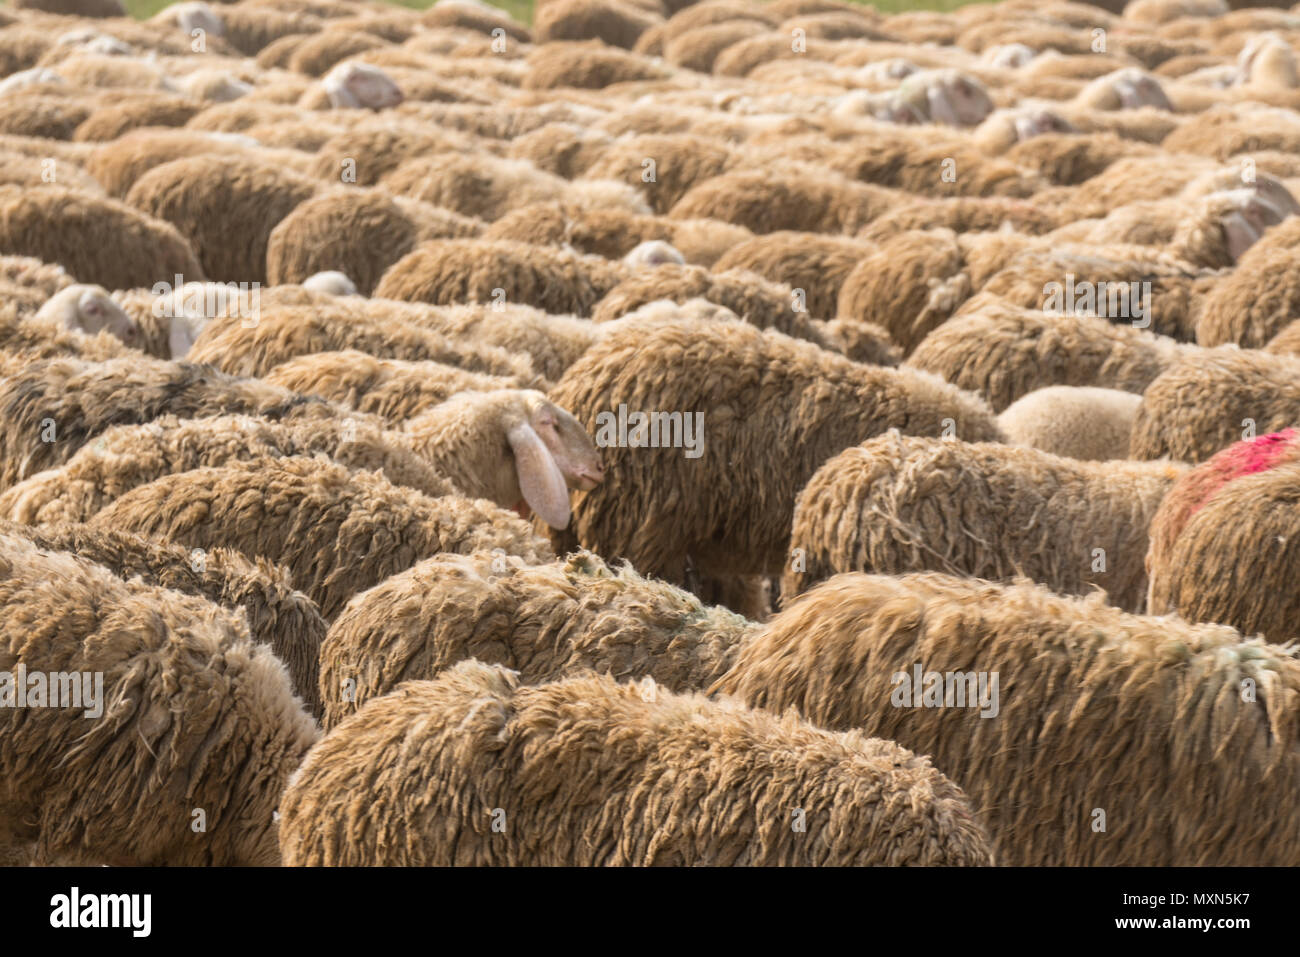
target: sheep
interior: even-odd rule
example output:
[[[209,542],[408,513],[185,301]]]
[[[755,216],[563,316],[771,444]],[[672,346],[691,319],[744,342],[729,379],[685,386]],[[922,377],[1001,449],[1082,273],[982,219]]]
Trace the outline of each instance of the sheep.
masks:
[[[149,286],[158,281],[169,281],[178,273],[200,280],[205,277],[193,250],[174,226],[144,214],[126,204],[54,185],[21,188],[0,184],[0,253],[35,257],[47,263],[58,263],[82,282],[112,290]]]
[[[431,498],[409,488],[391,484],[378,472],[354,472],[323,457],[292,456],[259,458],[167,476],[127,492],[91,517],[90,527],[127,530],[198,548],[231,547],[250,557],[262,557],[287,567],[297,587],[314,600],[327,622],[336,617],[351,596],[429,556],[444,551],[468,552],[498,548],[536,564],[554,557],[545,541],[534,536],[521,518],[490,503],[454,495]]]
[[[64,465],[31,476],[0,493],[0,517],[27,524],[87,521],[97,512],[130,490],[166,475],[266,456],[327,454],[333,460],[352,469],[381,470],[387,480],[435,498],[456,491],[451,482],[414,451],[412,442],[399,432],[386,430],[363,415],[314,420],[299,424],[270,423],[245,415],[225,415],[186,420],[165,414],[145,424],[114,426],[72,455]]]
[[[547,124],[526,134],[514,138],[509,144],[505,155],[509,158],[528,162],[543,171],[572,180],[587,170],[603,153],[613,140],[601,132],[572,123],[556,122]]]
[[[1029,393],[1013,403],[998,416],[998,424],[1009,443],[1033,448],[1059,456],[1094,461],[1127,459],[1131,430],[1141,399],[1140,395],[1121,390],[1074,386],[1049,386]]]
[[[1168,569],[1170,556],[1175,542],[1190,518],[1229,483],[1241,477],[1270,469],[1280,464],[1294,461],[1300,448],[1296,445],[1297,431],[1291,428],[1239,442],[1224,449],[1182,475],[1175,483],[1152,519],[1149,531],[1150,543],[1146,559],[1146,567],[1149,578],[1153,568]],[[1149,608],[1152,613],[1163,613],[1171,610],[1163,604]]]
[[[615,84],[664,80],[670,76],[669,71],[647,59],[595,40],[583,42],[553,42],[537,48],[527,56],[527,70],[521,85],[523,89],[546,90],[561,88],[582,89],[602,89]]]
[[[336,270],[327,270],[314,273],[302,281],[302,287],[307,290],[326,293],[338,296],[358,296],[360,293],[355,283],[343,272]]]
[[[370,310],[375,317],[399,316],[422,328],[446,335],[457,341],[470,341],[501,348],[526,358],[542,381],[536,387],[555,380],[586,351],[601,333],[600,327],[589,320],[565,315],[550,314],[530,306],[518,305],[475,304],[447,307],[408,306],[399,313],[399,303],[379,301]],[[385,404],[394,402],[413,410],[421,395],[431,395],[440,387],[435,383],[421,384],[409,381],[404,384],[392,383],[390,387],[394,394],[383,400]],[[467,378],[462,388],[474,388],[479,391],[525,384],[506,382],[504,376],[497,376],[495,386],[488,377],[478,377],[476,386]],[[409,402],[395,392],[408,389],[412,392]]]
[[[536,202],[561,200],[581,206],[622,208],[635,214],[650,211],[634,187],[628,184],[586,179],[572,183],[521,161],[466,153],[439,153],[432,157],[407,161],[383,178],[382,183],[394,193],[425,201],[465,215],[488,221],[499,219],[511,210]]]
[[[75,284],[64,288],[48,299],[35,315],[34,320],[54,323],[69,331],[80,331],[91,336],[106,330],[130,348],[138,347],[141,339],[139,329],[127,314],[113,301],[101,286],[83,284]]]
[[[203,365],[135,356],[94,362],[68,357],[56,357],[29,363],[0,380],[0,450],[0,491],[22,479],[68,461],[82,446],[114,425],[147,422],[167,413],[189,418],[239,412],[288,423],[335,418],[339,409],[320,399],[298,395],[253,379],[238,379]]]
[[[851,233],[901,202],[901,194],[889,189],[856,182],[810,167],[790,164],[780,169],[747,169],[718,175],[691,189],[674,204],[668,214],[672,219],[711,218],[743,226],[758,234],[787,230],[813,232]]]
[[[389,693],[400,680],[432,678],[467,657],[518,669],[522,681],[534,685],[590,668],[623,679],[649,677],[673,693],[703,689],[727,671],[740,645],[758,626],[721,607],[703,607],[697,598],[668,584],[639,576],[630,566],[612,567],[591,552],[581,551],[553,563],[529,566],[517,558],[487,554],[434,556],[359,595],[335,621],[321,650],[321,691],[325,706],[322,725],[330,730],[369,700]]]
[[[1198,344],[1209,347],[1230,343],[1253,349],[1263,348],[1300,313],[1300,291],[1278,278],[1289,276],[1300,259],[1300,249],[1275,248],[1263,249],[1241,261],[1233,271],[1218,281],[1209,291],[1195,324],[1195,337]]]
[[[622,263],[632,269],[651,268],[666,264],[685,265],[685,259],[681,253],[670,244],[662,240],[655,239],[639,243],[622,258]]]
[[[1042,309],[1058,314],[1093,314],[1119,324],[1127,324],[1184,342],[1193,341],[1203,296],[1217,284],[1218,274],[1177,257],[1177,251],[1136,245],[1095,245],[1090,242],[1046,244],[1028,248],[1010,258],[1001,270],[982,285],[982,292],[1021,307]]]
[[[735,270],[710,273],[702,268],[666,265],[651,271],[634,274],[610,290],[593,311],[592,318],[597,323],[608,322],[631,314],[661,300],[683,304],[700,298],[759,328],[770,328],[840,351],[852,350],[851,359],[881,364],[898,364],[887,334],[877,326],[847,320],[836,325],[811,318],[811,310],[796,291],[763,280],[756,274]]]
[[[1196,348],[1144,331],[1087,315],[1056,315],[1037,309],[1016,307],[985,293],[967,302],[962,314],[933,330],[904,362],[907,367],[933,373],[959,387],[981,395],[998,414],[1018,399],[1040,388],[1054,385],[1093,386],[1141,393],[1162,373]]]
[[[588,316],[596,303],[624,277],[626,270],[597,257],[576,255],[568,251],[507,241],[465,239],[427,241],[393,264],[383,275],[373,291],[375,297],[441,305],[494,302],[531,305],[549,312]]]
[[[208,324],[186,357],[193,363],[207,363],[234,375],[261,376],[290,359],[315,353],[352,349],[380,358],[442,362],[476,372],[513,377],[531,386],[542,382],[526,358],[495,347],[453,339],[400,318],[369,317],[358,308],[343,306],[333,313],[310,304],[263,309],[259,320],[246,329],[251,320],[238,315],[217,317]]]
[[[376,111],[393,108],[401,104],[405,99],[402,89],[380,68],[367,64],[349,60],[335,66],[322,78],[321,85],[332,107],[336,109],[367,109]]]
[[[472,146],[470,138],[453,130],[440,128],[432,129],[390,123],[383,126],[365,125],[333,135],[318,148],[315,162],[308,172],[317,180],[360,186],[373,186],[409,160],[439,153],[467,150]]]
[[[72,553],[85,560],[108,568],[123,581],[140,580],[147,584],[195,596],[246,615],[251,638],[269,646],[288,669],[294,690],[314,716],[321,713],[319,694],[319,652],[327,627],[311,599],[293,589],[287,571],[264,560],[252,561],[227,548],[200,553],[116,530],[94,531],[81,524],[49,524],[36,528],[0,521],[0,534],[25,538],[42,550]]]
[[[124,198],[136,180],[150,169],[174,159],[217,152],[229,147],[230,141],[219,135],[202,131],[163,129],[145,129],[130,131],[114,141],[97,146],[86,160],[86,170],[102,185],[109,196],[118,199]],[[251,147],[255,145],[250,139],[245,145]]]
[[[1130,611],[1141,611],[1148,587],[1144,569],[1149,521],[1182,468],[1168,463],[1097,463],[1064,458],[1031,448],[907,436],[892,431],[826,460],[807,482],[796,501],[782,596],[795,596],[838,572],[863,571],[892,574],[929,570],[1006,582],[1021,574],[1065,594],[1084,594],[1095,585],[1107,590],[1109,603]]]
[[[639,245],[660,242],[675,249],[674,237],[679,233],[691,239],[690,224],[676,224],[658,217],[634,214],[620,209],[586,210],[558,202],[532,204],[513,210],[491,224],[482,234],[485,239],[522,242],[534,245],[570,246],[577,253],[598,255],[610,259],[626,259]],[[670,262],[689,259],[679,251],[674,255],[658,247],[649,247],[660,254],[649,258]],[[698,258],[699,250],[691,248],[692,258]],[[657,265],[663,262],[649,262],[645,265]]]
[[[775,574],[783,567],[795,495],[823,459],[892,426],[934,436],[948,428],[974,441],[1001,438],[985,403],[928,375],[898,369],[861,365],[808,343],[732,320],[711,321],[624,319],[596,342],[565,374],[548,395],[555,404],[572,412],[605,452],[606,482],[575,499],[569,537],[552,533],[553,540],[582,545],[610,559],[626,558],[642,573],[682,583],[688,558],[705,575]]]
[[[438,0],[419,19],[425,27],[458,27],[470,29],[484,34],[495,35],[495,31],[501,30],[505,36],[521,43],[529,43],[531,39],[529,30],[514,20],[506,13],[490,4],[476,0]]]
[[[917,348],[930,332],[947,321],[999,268],[1030,243],[1030,238],[1014,234],[959,236],[950,230],[910,230],[881,241],[875,250],[861,259],[840,285],[835,315],[876,324],[886,330],[891,340],[907,355]]]
[[[1148,384],[1133,424],[1129,454],[1134,459],[1171,458],[1197,464],[1240,439],[1276,431],[1300,423],[1300,358],[1226,347],[1192,352]]]
[[[550,0],[539,6],[535,13],[532,28],[533,40],[539,44],[548,44],[554,41],[599,39],[612,46],[630,50],[643,32],[660,22],[661,18],[626,0]]]
[[[14,0],[12,7],[17,10],[38,10],[53,14],[76,17],[107,18],[124,18],[129,14],[121,0]]]
[[[404,198],[395,198],[376,190],[340,187],[302,202],[270,231],[266,249],[267,280],[273,285],[302,281],[316,273],[332,269],[345,271],[360,292],[368,296],[386,270],[423,241],[438,238],[467,238],[476,235],[481,227],[475,221]]]
[[[820,727],[879,735],[931,756],[970,796],[1000,864],[1014,866],[1293,866],[1300,857],[1296,834],[1267,825],[1282,808],[1290,808],[1299,768],[1290,704],[1300,687],[1300,667],[1293,652],[1244,638],[1231,628],[1129,614],[1104,604],[1101,596],[1063,597],[1028,582],[1005,585],[930,573],[891,577],[856,574],[839,575],[794,602],[742,649],[732,670],[710,690],[775,713],[791,708]],[[1106,831],[1096,828],[1104,811]]]
[[[706,74],[712,72],[718,57],[727,49],[738,42],[760,36],[770,36],[771,27],[764,22],[747,19],[729,19],[700,27],[664,40],[662,54],[666,61],[676,66]]]
[[[904,124],[940,123],[958,127],[976,127],[994,110],[993,102],[981,82],[974,77],[953,69],[919,70],[904,78],[895,90],[886,96],[876,112],[877,118],[890,122]]]
[[[281,801],[281,848],[289,866],[506,864],[513,865],[789,865],[912,864],[987,865],[993,862],[984,830],[976,825],[964,795],[927,761],[889,742],[852,733],[835,735],[791,717],[777,718],[730,703],[665,692],[652,682],[620,685],[610,676],[579,676],[536,686],[522,686],[516,672],[470,659],[431,681],[407,682],[337,726],[307,757]],[[790,815],[796,806],[806,814],[806,831],[790,827]],[[492,823],[509,819],[507,835]]]
[[[226,282],[267,283],[266,259],[269,237],[275,226],[299,204],[312,197],[319,187],[306,177],[263,161],[239,156],[202,155],[165,163],[140,176],[126,196],[127,204],[174,225],[190,241],[204,272],[202,278]],[[237,234],[239,242],[230,241]]]
[[[42,550],[20,536],[1,535],[0,548],[0,658],[7,672],[25,668],[29,679],[37,673],[96,673],[95,700],[85,709],[46,707],[0,709],[0,770],[0,844],[35,843],[35,860],[88,865],[272,865],[280,863],[273,812],[286,781],[317,737],[315,723],[294,696],[286,669],[269,648],[252,642],[244,618],[197,597],[118,578],[109,570],[69,554]],[[206,827],[191,827],[200,808]]]
[[[648,134],[641,133],[618,138],[597,155],[582,174],[582,178],[614,180],[636,186],[652,210],[659,215],[665,214],[694,187],[722,174],[735,162],[733,151],[724,144],[707,137],[686,133]]]
[[[849,238],[822,234],[779,231],[759,236],[731,248],[713,265],[713,271],[745,270],[805,292],[804,304],[810,315],[829,319],[836,316],[839,288],[856,264],[875,250],[872,245]]]
[[[1165,24],[1180,18],[1205,18],[1222,16],[1229,12],[1229,4],[1224,0],[1132,0],[1124,8],[1124,20],[1142,24],[1155,25]]]
[[[1127,67],[1097,78],[1080,91],[1073,103],[1078,107],[1101,111],[1150,109],[1174,112],[1174,107],[1158,78],[1138,68]]]
[[[590,492],[605,476],[600,456],[582,425],[568,412],[535,390],[504,389],[487,392],[462,392],[404,422],[403,430],[417,454],[450,479],[461,492],[515,510],[526,518],[533,512],[552,529],[565,529],[570,518],[569,488]],[[506,467],[502,468],[502,448],[508,449]]]
[[[274,368],[263,377],[266,382],[304,394],[316,395],[354,408],[368,415],[378,415],[394,426],[464,390],[485,391],[518,387],[516,379],[470,372],[440,363],[379,359],[354,350],[311,354],[290,360]]]

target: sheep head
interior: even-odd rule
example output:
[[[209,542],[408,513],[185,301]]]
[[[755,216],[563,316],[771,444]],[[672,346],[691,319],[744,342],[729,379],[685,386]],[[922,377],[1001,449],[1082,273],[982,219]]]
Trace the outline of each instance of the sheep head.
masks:
[[[305,289],[337,296],[356,296],[360,294],[352,280],[345,274],[339,271],[323,271],[314,274],[303,281],[301,286]]]
[[[512,452],[521,496],[524,502],[549,525],[555,528],[567,527],[570,517],[569,487],[589,491],[604,479],[604,469],[592,439],[573,415],[548,400],[542,393],[530,390],[503,390],[502,418],[506,439]]]
[[[993,102],[981,83],[976,79],[956,70],[947,69],[921,71],[905,78],[890,98],[884,118],[901,123],[918,123],[933,122],[962,127],[977,126],[994,110]]]
[[[667,264],[685,265],[685,260],[682,254],[674,247],[668,243],[661,240],[649,240],[638,245],[624,256],[623,263],[631,268],[654,267]]]
[[[1227,245],[1228,252],[1235,263],[1259,239],[1268,228],[1282,221],[1291,211],[1280,208],[1264,192],[1246,188],[1212,194],[1208,199],[1218,212]]]
[[[1023,142],[1036,136],[1052,133],[1079,133],[1078,129],[1061,115],[1049,109],[1031,109],[1018,114],[1013,121],[1017,140]]]
[[[129,315],[115,302],[103,288],[95,285],[77,284],[63,289],[48,300],[36,314],[35,319],[54,321],[69,330],[93,335],[106,330],[130,347],[138,347],[141,339],[139,329]]]
[[[383,70],[368,64],[353,62],[345,62],[333,68],[322,80],[323,87],[334,108],[364,108],[378,110],[397,106],[403,102],[404,95],[399,87]]]

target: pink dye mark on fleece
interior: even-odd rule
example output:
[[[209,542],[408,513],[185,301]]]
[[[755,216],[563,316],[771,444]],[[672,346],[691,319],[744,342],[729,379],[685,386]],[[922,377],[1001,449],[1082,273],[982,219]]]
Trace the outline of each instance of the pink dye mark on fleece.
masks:
[[[1266,471],[1288,456],[1296,442],[1298,430],[1291,428],[1278,432],[1236,443],[1218,453],[1205,463],[1208,472],[1214,473],[1214,479],[1206,483],[1203,497],[1190,509],[1188,516],[1194,514],[1228,483],[1242,476]]]

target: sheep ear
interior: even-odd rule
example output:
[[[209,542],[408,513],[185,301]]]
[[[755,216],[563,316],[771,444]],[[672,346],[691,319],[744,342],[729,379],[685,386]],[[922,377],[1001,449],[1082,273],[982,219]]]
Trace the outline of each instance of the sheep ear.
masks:
[[[522,423],[511,428],[506,435],[514,455],[519,485],[525,500],[532,510],[551,526],[560,530],[568,525],[570,517],[570,506],[568,490],[563,476],[553,457],[535,430],[527,423]]]
[[[1227,242],[1228,251],[1234,262],[1238,260],[1244,252],[1260,238],[1260,232],[1253,227],[1240,212],[1232,212],[1222,220],[1222,224]]]
[[[956,112],[951,103],[947,90],[940,84],[933,84],[927,91],[927,98],[931,120],[954,126],[960,125]]]

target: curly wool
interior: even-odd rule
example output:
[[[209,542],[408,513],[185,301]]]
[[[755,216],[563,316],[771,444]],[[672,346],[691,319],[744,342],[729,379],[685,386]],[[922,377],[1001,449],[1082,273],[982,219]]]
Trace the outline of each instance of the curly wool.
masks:
[[[964,795],[927,761],[887,741],[822,731],[792,716],[778,718],[733,704],[662,691],[651,682],[621,686],[608,676],[582,676],[537,686],[522,686],[515,672],[469,660],[431,681],[407,682],[336,727],[307,758],[282,800],[281,845],[288,865],[711,865],[973,865],[993,863],[986,836],[973,819]],[[802,809],[806,831],[791,827],[791,812]],[[493,826],[505,814],[506,830]]]
[[[983,295],[969,302],[960,314],[929,334],[905,362],[905,366],[934,373],[955,385],[983,396],[998,413],[1029,392],[1052,385],[1093,386],[1139,393],[1183,357],[1193,354],[1195,348],[1147,332],[1089,316],[1051,314],[1035,309],[1016,307],[995,297]]]
[[[433,678],[461,660],[470,658],[515,669],[526,684],[542,683],[589,669],[623,680],[647,676],[672,692],[702,689],[726,672],[740,644],[757,626],[722,607],[706,607],[693,595],[660,581],[643,578],[628,566],[610,566],[591,552],[579,551],[558,562],[532,566],[516,558],[486,553],[435,556],[359,595],[334,623],[321,650],[321,693],[325,703],[324,728],[332,728],[370,699],[385,695],[403,680]]]
[[[570,411],[602,445],[600,412],[616,415],[621,404],[633,411],[699,413],[699,457],[687,458],[687,448],[606,447],[606,479],[598,488],[577,495],[570,529],[578,542],[609,559],[626,558],[642,573],[681,583],[687,555],[703,573],[776,574],[784,565],[795,496],[817,467],[829,456],[894,426],[933,436],[950,427],[971,441],[1001,438],[989,409],[978,399],[923,373],[858,364],[814,345],[735,321],[641,320],[621,320],[577,361],[549,394],[553,402]]]
[[[473,500],[454,495],[432,498],[406,487],[393,485],[378,472],[354,472],[323,457],[296,457],[255,459],[167,476],[128,492],[92,517],[89,524],[97,528],[124,529],[199,548],[227,547],[286,566],[298,587],[315,600],[326,620],[332,620],[353,595],[431,555],[447,551],[462,553],[498,548],[532,562],[549,561],[554,555],[521,518],[484,500]]]
[[[1189,516],[1165,555],[1152,555],[1150,601],[1153,611],[1174,612],[1187,620],[1220,622],[1238,628],[1243,634],[1261,634],[1271,642],[1288,642],[1300,638],[1300,592],[1297,571],[1300,567],[1300,468],[1292,450],[1272,467],[1231,480]]]
[[[1250,435],[1274,432],[1300,423],[1300,358],[1229,347],[1194,351],[1152,381],[1143,394],[1132,429],[1129,457],[1137,459],[1171,458],[1192,463],[1203,462],[1222,449]]]
[[[185,419],[229,413],[253,414],[272,422],[316,421],[336,417],[339,409],[321,399],[298,395],[253,379],[240,379],[198,364],[151,359],[142,356],[97,362],[57,357],[24,365],[0,381],[0,490],[22,479],[68,461],[85,444],[114,425],[144,423],[169,413]]]
[[[245,615],[252,640],[269,645],[287,668],[295,691],[314,715],[319,715],[319,654],[327,627],[315,604],[304,594],[293,589],[288,571],[262,559],[253,561],[230,549],[197,552],[122,531],[92,529],[83,524],[61,523],[32,527],[0,521],[0,534],[24,537],[43,550],[65,552],[107,568],[124,581],[141,580],[145,584],[196,596]]]
[[[1083,594],[1099,586],[1113,605],[1131,611],[1142,611],[1147,585],[1144,566],[1149,522],[1182,468],[1165,463],[1087,462],[1013,446],[905,436],[893,431],[830,458],[808,481],[796,503],[789,549],[793,559],[782,580],[782,596],[794,596],[837,573],[851,571],[897,574],[930,570],[1006,582],[1024,576],[1065,594]]]
[[[104,432],[58,468],[40,472],[0,493],[0,517],[30,525],[54,522],[83,522],[132,489],[172,474],[262,457],[323,454],[351,469],[380,470],[389,481],[435,497],[455,492],[451,483],[415,453],[408,438],[361,417],[319,418],[296,424],[273,423],[242,414],[183,420],[166,414],[144,424],[115,426]]]
[[[732,671],[711,689],[776,713],[795,707],[804,718],[828,729],[858,729],[930,755],[970,796],[991,836],[999,863],[1014,866],[1293,866],[1300,861],[1300,836],[1273,825],[1279,809],[1294,806],[1300,769],[1294,702],[1300,693],[1300,664],[1293,651],[1245,639],[1231,628],[1128,614],[1104,604],[1099,596],[1067,599],[1027,582],[1003,585],[933,574],[890,576],[840,575],[797,600],[743,648]],[[913,687],[913,707],[897,706],[901,672],[911,680],[918,665],[926,672],[1000,675],[996,717],[980,706],[916,707],[922,689]],[[1094,830],[1098,808],[1106,813],[1106,831]],[[1241,688],[1248,679],[1256,693],[1247,699]]]
[[[69,554],[41,551],[24,538],[0,534],[0,668],[11,673],[21,664],[31,672],[102,672],[104,716],[88,721],[80,710],[65,708],[0,708],[0,844],[35,843],[36,862],[93,865],[273,865],[279,863],[274,809],[287,780],[317,736],[314,722],[293,694],[285,668],[268,647],[252,642],[244,618],[201,599],[117,578],[111,571]],[[192,828],[196,807],[204,811],[206,830]]]

